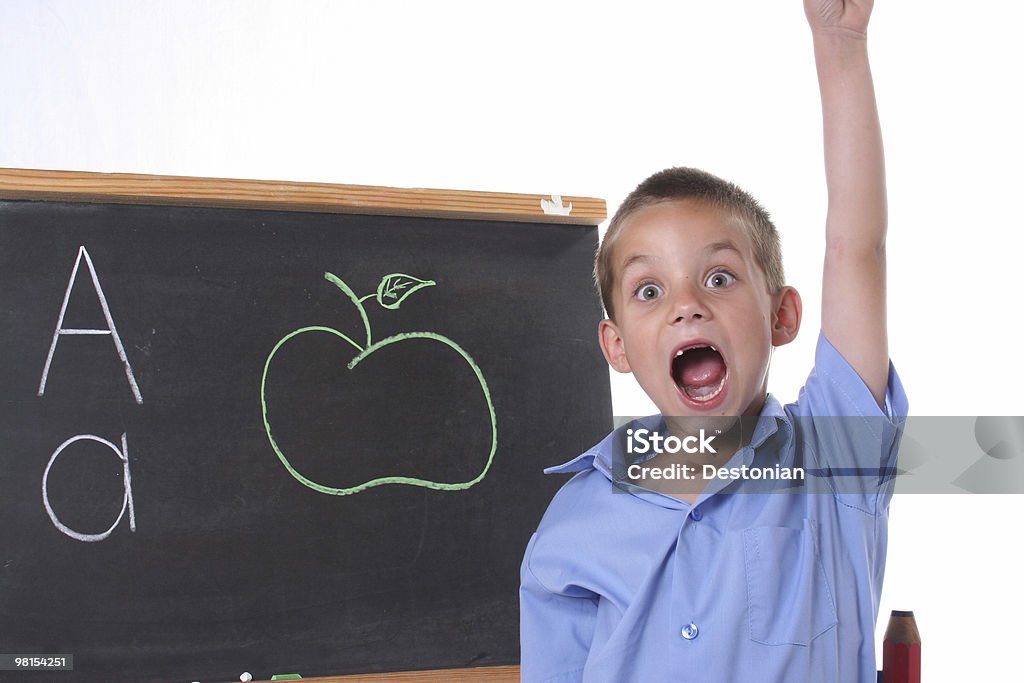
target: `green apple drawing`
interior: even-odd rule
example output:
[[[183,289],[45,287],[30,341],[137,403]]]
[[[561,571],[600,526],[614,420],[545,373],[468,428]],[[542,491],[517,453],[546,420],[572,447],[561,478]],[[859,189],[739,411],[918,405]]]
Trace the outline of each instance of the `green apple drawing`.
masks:
[[[380,485],[395,484],[416,486],[445,491],[454,491],[467,489],[483,480],[491,466],[497,445],[497,429],[495,412],[488,385],[479,367],[466,351],[450,338],[430,331],[402,332],[374,342],[368,315],[362,302],[375,298],[380,306],[388,310],[397,310],[403,301],[416,291],[437,284],[430,280],[424,280],[402,273],[391,273],[382,278],[375,292],[359,297],[342,279],[327,271],[323,277],[334,285],[352,301],[359,313],[365,333],[365,342],[359,343],[335,328],[323,326],[308,326],[294,330],[283,337],[271,350],[265,362],[261,382],[261,399],[263,424],[270,445],[285,468],[297,481],[318,492],[333,495],[351,495]],[[316,482],[305,476],[295,468],[274,437],[268,411],[266,387],[268,374],[275,357],[288,342],[299,336],[323,332],[332,335],[351,346],[356,353],[347,364],[348,371],[352,371],[367,357],[389,346],[413,339],[430,340],[445,345],[456,352],[471,369],[479,384],[488,412],[490,438],[489,449],[483,469],[469,481],[441,482],[416,477],[396,476],[377,477],[351,486],[337,487]]]

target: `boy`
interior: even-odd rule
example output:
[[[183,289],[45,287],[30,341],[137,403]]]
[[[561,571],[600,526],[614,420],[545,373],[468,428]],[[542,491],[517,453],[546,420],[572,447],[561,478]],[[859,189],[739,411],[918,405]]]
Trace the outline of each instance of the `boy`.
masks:
[[[865,44],[871,1],[804,0],[811,29],[823,108],[828,197],[822,316],[814,368],[797,402],[784,407],[765,393],[771,348],[793,341],[800,327],[801,303],[796,290],[783,284],[778,237],[763,208],[735,186],[693,169],[669,169],[642,183],[613,217],[594,268],[609,319],[600,322],[599,341],[608,363],[619,372],[631,371],[662,414],[622,427],[588,452],[548,472],[578,472],[556,495],[527,549],[522,568],[521,605],[522,680],[527,681],[873,682],[875,678],[874,632],[885,557],[887,513],[894,460],[907,400],[888,359],[885,314],[885,192],[882,147]],[[815,491],[776,492],[801,480]],[[662,448],[652,447],[651,434],[661,431]]]

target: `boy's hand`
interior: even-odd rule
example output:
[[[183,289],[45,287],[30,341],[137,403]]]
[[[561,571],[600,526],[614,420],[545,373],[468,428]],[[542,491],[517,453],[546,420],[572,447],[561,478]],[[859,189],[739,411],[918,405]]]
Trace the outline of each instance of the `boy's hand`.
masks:
[[[866,34],[869,17],[873,6],[873,0],[804,0],[805,13],[813,33],[819,33],[837,30],[851,31],[862,35]]]

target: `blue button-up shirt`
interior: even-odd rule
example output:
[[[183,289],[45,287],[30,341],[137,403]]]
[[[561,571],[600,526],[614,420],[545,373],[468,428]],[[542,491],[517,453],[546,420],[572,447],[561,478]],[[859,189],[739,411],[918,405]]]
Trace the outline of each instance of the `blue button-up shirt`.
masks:
[[[891,365],[883,411],[855,372],[825,338],[819,334],[814,367],[796,403],[783,406],[769,396],[748,445],[736,452],[725,467],[804,468],[807,484],[784,493],[768,489],[789,487],[793,482],[753,482],[713,480],[692,506],[675,497],[624,484],[615,473],[625,426],[582,455],[547,472],[577,472],[555,496],[527,549],[521,571],[521,668],[523,681],[662,682],[875,682],[874,633],[885,562],[888,509],[897,447],[907,406],[905,394]],[[656,416],[641,423],[655,428],[661,420]]]

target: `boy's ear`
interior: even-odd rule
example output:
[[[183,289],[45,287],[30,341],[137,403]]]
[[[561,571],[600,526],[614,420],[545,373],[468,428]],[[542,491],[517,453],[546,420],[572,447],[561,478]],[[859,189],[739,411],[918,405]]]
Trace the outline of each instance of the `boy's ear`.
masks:
[[[615,323],[609,319],[603,319],[599,325],[599,341],[601,349],[607,361],[612,368],[621,373],[631,372],[625,352],[623,339]]]
[[[795,288],[785,285],[773,298],[774,309],[772,315],[772,345],[777,347],[787,344],[795,339],[799,330],[802,317],[802,302],[799,294]]]

